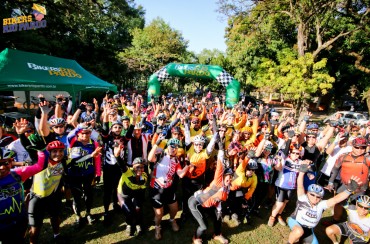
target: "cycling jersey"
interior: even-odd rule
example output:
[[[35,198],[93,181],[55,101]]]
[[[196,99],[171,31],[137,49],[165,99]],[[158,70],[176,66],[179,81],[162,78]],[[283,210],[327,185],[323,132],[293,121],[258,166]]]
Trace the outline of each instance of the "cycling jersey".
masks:
[[[258,169],[257,174],[259,177],[259,181],[262,182],[270,183],[271,182],[273,177],[272,176],[274,172],[274,167],[275,163],[271,155],[267,158],[260,158],[257,160],[258,164]]]
[[[283,161],[283,166],[282,170],[278,172],[278,177],[275,182],[275,185],[284,189],[296,189],[297,187],[297,179],[299,171],[298,170],[300,166],[300,160],[294,161],[293,161],[288,157],[287,159]]]
[[[356,176],[360,178],[361,183],[356,191],[358,192],[366,190],[368,186],[368,180],[370,163],[370,159],[363,155],[357,156],[352,155],[352,152],[346,154],[342,154],[336,161],[335,165],[333,168],[333,172],[330,178],[329,182],[333,182],[338,173],[339,168],[341,169],[340,174],[342,183],[347,184],[352,176]]]
[[[154,165],[154,168],[152,174],[152,178],[150,183],[150,187],[159,189],[162,188],[167,188],[171,186],[173,182],[173,179],[177,171],[182,169],[178,159],[176,158],[178,157],[170,157],[170,156],[166,154],[159,162]]]
[[[139,191],[139,194],[145,194],[144,190],[146,189],[146,183],[148,178],[146,173],[144,171],[142,174],[139,179],[138,177],[137,179],[135,171],[131,168],[127,168],[126,170],[122,172],[122,175],[118,184],[117,192],[121,195],[127,195],[132,197],[135,191]]]
[[[312,206],[310,203],[306,194],[303,195],[299,196],[298,197],[298,198],[295,211],[292,213],[291,217],[297,221],[298,223],[304,227],[310,228],[314,228],[317,225],[321,218],[324,211],[328,208],[326,200],[321,201],[316,205]]]
[[[213,181],[211,183],[206,189],[197,191],[194,195],[196,199],[202,206],[207,208],[212,207],[218,207],[219,209],[221,201],[226,201],[227,198],[229,193],[229,187],[225,186],[224,187],[223,178],[223,172],[224,168],[222,163],[224,155],[223,156],[223,151],[219,150],[218,158],[217,160],[217,164]]]
[[[188,151],[188,157],[191,165],[194,166],[194,169],[190,168],[190,170],[186,173],[186,177],[191,178],[197,178],[204,174],[206,167],[206,159],[210,158],[209,157],[208,153],[207,155],[206,149],[204,149],[198,153],[196,153],[194,149],[194,145],[192,145]]]
[[[348,218],[346,223],[349,230],[353,235],[367,242],[369,241],[370,227],[370,214],[367,214],[365,217],[361,218],[359,216],[356,209],[356,205],[347,205],[344,207],[346,210]]]
[[[84,145],[84,144],[78,141],[76,137],[73,137],[69,144],[68,152],[67,171],[68,176],[83,176],[93,174],[95,173],[96,177],[101,175],[101,159],[100,154],[93,158],[91,157],[79,162],[84,156],[91,155],[94,151],[99,146],[97,142],[91,140],[88,144]]]
[[[14,151],[16,155],[15,157],[15,161],[18,162],[32,161],[29,155],[29,154],[22,144],[20,140],[21,139],[18,139],[10,143],[7,147],[10,150]]]
[[[231,184],[230,190],[233,191],[237,190],[241,188],[248,188],[248,190],[245,194],[244,196],[246,200],[249,200],[252,196],[257,186],[258,180],[256,174],[253,174],[252,177],[246,177],[245,173],[245,169],[247,164],[249,160],[249,158],[245,158],[242,163],[238,166],[235,172],[232,183]]]
[[[45,155],[45,159],[44,165],[48,165],[45,169],[38,173],[33,177],[33,183],[31,188],[31,192],[33,192],[37,197],[42,198],[46,197],[50,195],[54,192],[57,191],[61,179],[64,172],[64,168],[62,162],[54,163],[49,161],[49,153],[46,151],[44,151]]]
[[[3,230],[17,223],[16,220],[17,218],[22,217],[26,218],[26,211],[24,203],[23,188],[22,183],[30,177],[34,175],[42,170],[44,166],[45,157],[42,152],[38,152],[38,163],[31,166],[25,166],[12,169],[10,173],[4,177],[0,178],[0,230]]]

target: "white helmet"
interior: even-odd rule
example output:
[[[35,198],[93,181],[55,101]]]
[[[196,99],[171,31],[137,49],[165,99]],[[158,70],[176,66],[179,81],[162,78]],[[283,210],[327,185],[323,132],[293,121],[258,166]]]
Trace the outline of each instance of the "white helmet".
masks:
[[[204,144],[205,142],[205,141],[204,137],[200,135],[196,135],[194,138],[194,143],[200,143]]]

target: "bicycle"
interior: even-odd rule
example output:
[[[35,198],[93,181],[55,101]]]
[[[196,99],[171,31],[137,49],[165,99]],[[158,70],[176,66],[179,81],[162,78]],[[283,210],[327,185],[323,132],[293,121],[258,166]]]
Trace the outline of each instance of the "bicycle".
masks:
[[[23,104],[23,108],[26,109],[36,109],[38,106],[39,102],[39,98],[35,97],[36,96],[31,96],[30,99],[29,107],[28,108],[28,104],[26,100]]]

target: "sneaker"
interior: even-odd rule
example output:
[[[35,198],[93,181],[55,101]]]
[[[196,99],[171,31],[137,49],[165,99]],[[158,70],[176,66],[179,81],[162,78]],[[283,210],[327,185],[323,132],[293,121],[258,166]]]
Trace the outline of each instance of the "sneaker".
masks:
[[[158,240],[162,239],[161,230],[161,226],[155,226],[155,239]]]
[[[131,228],[132,230],[131,225],[127,225],[126,230],[125,230],[128,235],[130,235],[132,231]]]
[[[139,225],[137,225],[136,228],[137,235],[141,235],[143,232],[143,228]]]
[[[176,220],[171,220],[173,221],[170,221],[172,228],[173,231],[175,232],[179,231],[179,227],[176,222]]]
[[[237,221],[238,219],[238,215],[235,213],[234,212],[231,216],[231,219]]]
[[[278,221],[280,225],[285,226],[287,225],[283,218],[280,216],[278,216]]]
[[[135,234],[136,228],[130,225],[127,225],[126,229],[126,233],[130,236],[134,236]]]
[[[268,226],[273,227],[273,226],[275,222],[275,217],[271,216],[270,216],[267,224]]]
[[[202,244],[202,239],[198,238],[193,238],[193,242],[191,243],[196,244]]]
[[[86,220],[87,218],[87,222],[90,226],[91,225],[93,224],[95,220],[91,215],[87,215]]]
[[[220,234],[221,235],[214,236],[213,239],[217,241],[218,241],[223,244],[228,244],[229,243],[227,239]]]

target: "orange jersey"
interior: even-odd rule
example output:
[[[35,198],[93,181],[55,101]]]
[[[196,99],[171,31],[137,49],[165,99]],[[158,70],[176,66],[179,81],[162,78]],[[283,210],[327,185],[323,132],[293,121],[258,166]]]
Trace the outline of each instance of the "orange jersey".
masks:
[[[217,164],[215,173],[214,178],[210,185],[206,189],[202,190],[199,191],[195,193],[195,197],[199,203],[201,203],[202,206],[207,208],[212,207],[217,207],[221,201],[226,201],[229,191],[229,187],[224,186],[223,183],[223,170],[224,170],[222,162],[223,161],[222,157],[217,159]]]
[[[194,147],[193,144],[189,150],[188,151],[188,155],[187,153],[190,163],[190,170],[186,173],[186,177],[191,178],[197,178],[202,175],[204,174],[206,167],[206,159],[210,158],[206,151],[206,149],[203,149],[201,152],[197,153],[194,151]]]

